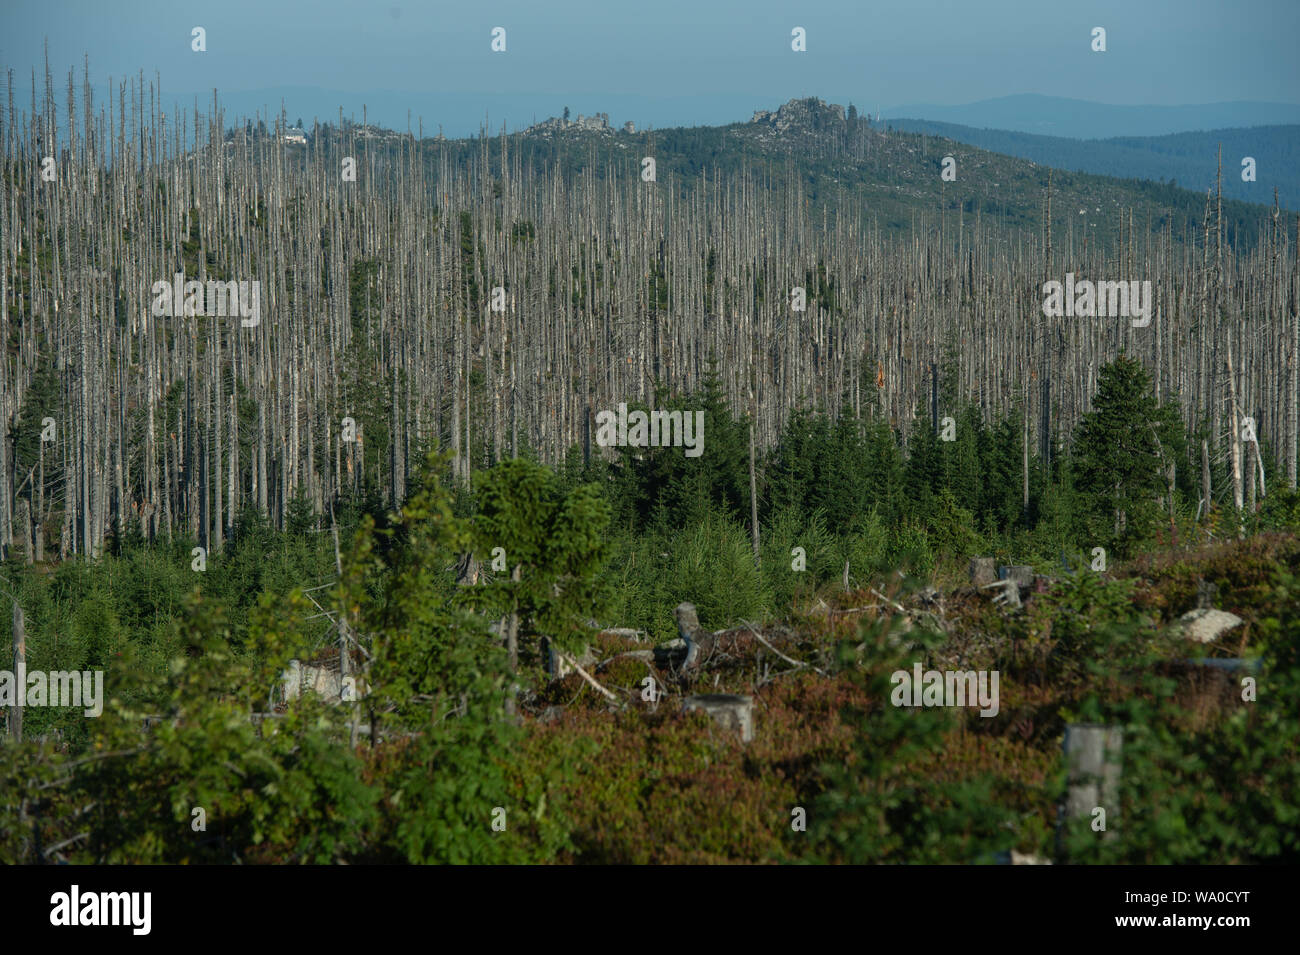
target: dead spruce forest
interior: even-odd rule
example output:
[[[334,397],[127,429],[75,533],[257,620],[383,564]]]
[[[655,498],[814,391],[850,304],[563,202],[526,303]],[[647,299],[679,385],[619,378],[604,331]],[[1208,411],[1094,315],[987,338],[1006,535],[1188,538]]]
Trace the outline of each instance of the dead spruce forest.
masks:
[[[248,503],[282,526],[291,499],[302,494],[319,513],[346,487],[371,480],[389,504],[403,499],[411,472],[433,442],[451,450],[460,476],[529,448],[550,464],[573,452],[595,455],[595,412],[697,389],[712,357],[731,407],[752,417],[758,447],[768,447],[800,406],[885,421],[906,448],[914,431],[931,427],[936,378],[991,419],[1018,412],[1031,450],[1049,459],[1096,393],[1098,369],[1122,350],[1149,366],[1157,397],[1176,396],[1184,420],[1253,487],[1255,444],[1231,441],[1236,419],[1253,416],[1262,451],[1296,484],[1299,219],[1234,203],[1231,235],[1219,199],[1202,199],[1182,215],[1092,177],[1070,176],[1050,187],[1046,170],[953,144],[885,132],[816,102],[791,104],[780,131],[724,136],[717,169],[696,154],[685,174],[660,155],[655,182],[642,181],[642,158],[663,149],[664,134],[610,135],[600,144],[512,134],[456,144],[353,126],[316,130],[307,146],[286,143],[282,125],[232,123],[214,102],[188,116],[156,113],[153,83],[123,83],[114,102],[95,103],[70,80],[63,102],[51,83],[27,112],[8,102],[0,201],[0,334],[8,347],[0,371],[5,440],[0,441],[0,547],[63,554],[98,554],[113,523],[136,524],[147,539],[179,529],[217,550]],[[1150,280],[1156,304],[1148,328],[1119,319],[1045,319],[1042,283],[1069,274],[1101,281]],[[151,315],[153,284],[184,280],[260,281],[260,323],[249,328],[232,317]],[[888,221],[823,180],[808,197],[808,155],[835,173],[854,168],[915,201]],[[993,201],[1006,192],[1017,227],[1005,227]],[[942,155],[956,157],[958,181],[940,182]],[[58,441],[38,441],[45,417],[54,418]],[[345,416],[357,421],[356,442],[340,441]],[[806,290],[806,310],[791,309],[795,286]],[[356,181],[343,181],[343,158],[355,159]],[[504,288],[504,309],[493,311],[492,289]]]
[[[811,98],[727,126],[641,131],[557,120],[450,141],[420,123],[400,133],[340,115],[329,122],[226,115],[217,97],[165,114],[157,78],[131,77],[101,102],[72,71],[63,87],[48,73],[23,103],[9,74],[0,144],[0,589],[11,604],[15,669],[105,669],[103,716],[8,701],[0,763],[0,862],[1292,862],[1299,860],[1300,498],[1296,494],[1300,389],[1300,218],[1264,195],[1253,205],[1221,197],[1240,157],[1218,156],[1195,189],[1063,171],[890,127]],[[1081,723],[1123,728],[1123,776],[1105,783],[1111,830],[1100,838],[1067,790],[1061,739]],[[622,406],[704,412],[703,451],[601,446],[596,416]],[[893,673],[924,667],[1001,673],[1000,698],[991,708],[890,706]],[[1150,282],[1151,319],[1045,315],[1044,283]],[[158,308],[157,286],[190,281],[257,288],[256,308]]]

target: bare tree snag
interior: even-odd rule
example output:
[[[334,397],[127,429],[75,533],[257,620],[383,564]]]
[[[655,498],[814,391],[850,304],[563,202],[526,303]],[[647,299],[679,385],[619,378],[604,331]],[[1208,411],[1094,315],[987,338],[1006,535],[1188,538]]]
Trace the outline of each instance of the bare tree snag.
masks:
[[[10,707],[9,720],[10,732],[16,742],[22,742],[23,720],[23,703],[25,699],[26,683],[26,657],[24,613],[17,599],[13,597],[12,625],[15,689],[16,695],[14,704]]]

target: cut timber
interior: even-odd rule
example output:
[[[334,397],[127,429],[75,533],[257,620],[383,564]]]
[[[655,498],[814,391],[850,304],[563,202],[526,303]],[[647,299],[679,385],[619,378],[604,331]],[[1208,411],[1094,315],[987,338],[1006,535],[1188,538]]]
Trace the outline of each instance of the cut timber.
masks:
[[[1067,793],[1064,820],[1092,817],[1095,809],[1105,809],[1106,828],[1104,838],[1113,838],[1119,811],[1119,791],[1123,737],[1123,728],[1117,725],[1083,724],[1068,724],[1065,731],[1064,750],[1067,767]]]
[[[750,742],[753,738],[752,697],[728,694],[704,694],[687,697],[683,704],[684,712],[702,710],[708,713],[715,722],[724,729],[737,732],[742,742]]]
[[[1018,609],[1022,606],[1020,598],[1019,588],[1014,580],[998,580],[986,585],[981,589],[998,591],[993,598],[994,604],[1001,604],[1012,609]]]
[[[997,579],[995,558],[979,557],[970,559],[969,570],[971,585],[978,589],[994,583]]]
[[[1014,581],[1023,596],[1033,587],[1035,575],[1033,568],[1029,566],[1020,565],[1000,566],[997,579]]]
[[[1241,624],[1243,619],[1233,614],[1215,609],[1195,609],[1181,616],[1178,622],[1184,636],[1201,643],[1212,643],[1223,634]]]

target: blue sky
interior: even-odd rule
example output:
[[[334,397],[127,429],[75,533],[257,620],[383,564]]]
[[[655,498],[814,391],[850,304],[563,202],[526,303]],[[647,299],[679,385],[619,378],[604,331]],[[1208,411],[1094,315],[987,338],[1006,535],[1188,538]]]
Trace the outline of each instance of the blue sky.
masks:
[[[1036,93],[1118,104],[1184,104],[1242,100],[1300,102],[1299,0],[1107,0],[911,0],[789,3],[770,0],[577,0],[510,2],[415,2],[411,0],[209,0],[0,0],[0,60],[24,90],[47,37],[57,85],[88,54],[94,81],[157,70],[167,92],[208,94],[214,86],[240,106],[239,91],[306,87],[330,92],[292,92],[286,104],[290,114],[330,118],[328,104],[340,98],[349,112],[363,100],[389,124],[405,126],[405,108],[424,113],[426,125],[447,119],[457,135],[486,114],[513,127],[570,108],[575,112],[609,111],[614,122],[628,118],[659,126],[730,122],[798,96],[811,95],[872,110],[918,103],[956,104],[1019,93]],[[1089,46],[1093,26],[1107,28],[1108,52],[1094,55]],[[190,51],[190,29],[206,27],[208,52]],[[507,53],[490,52],[490,30],[507,28]],[[807,29],[807,53],[790,51],[790,29]]]

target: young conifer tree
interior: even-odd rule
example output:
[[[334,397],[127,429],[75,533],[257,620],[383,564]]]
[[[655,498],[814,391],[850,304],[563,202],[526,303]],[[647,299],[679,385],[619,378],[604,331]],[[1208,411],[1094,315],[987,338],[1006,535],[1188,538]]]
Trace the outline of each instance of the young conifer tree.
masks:
[[[1153,393],[1150,375],[1141,363],[1122,355],[1114,362],[1102,368],[1092,410],[1084,416],[1075,432],[1075,477],[1082,504],[1078,525],[1088,544],[1109,542],[1120,554],[1152,533],[1160,514],[1160,497],[1168,493],[1167,473],[1169,465],[1183,452],[1186,441],[1184,428],[1173,406],[1159,404]]]

